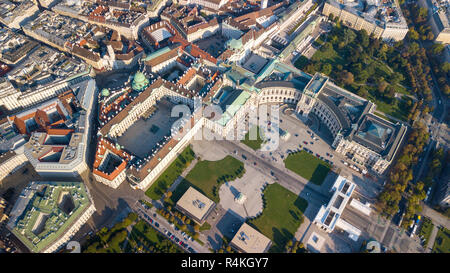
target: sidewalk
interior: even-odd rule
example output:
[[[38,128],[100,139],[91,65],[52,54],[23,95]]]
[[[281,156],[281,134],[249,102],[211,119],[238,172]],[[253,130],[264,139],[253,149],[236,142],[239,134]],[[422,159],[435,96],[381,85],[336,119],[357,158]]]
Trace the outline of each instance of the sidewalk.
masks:
[[[196,164],[198,160],[195,158],[189,165],[175,181],[169,188],[168,190],[172,192],[174,191],[179,184],[187,175],[193,168]]]

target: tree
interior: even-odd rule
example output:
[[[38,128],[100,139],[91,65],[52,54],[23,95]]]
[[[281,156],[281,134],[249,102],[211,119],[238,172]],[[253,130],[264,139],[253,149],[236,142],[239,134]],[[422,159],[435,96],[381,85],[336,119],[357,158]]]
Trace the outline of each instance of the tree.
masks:
[[[413,40],[418,40],[419,38],[419,34],[412,26],[410,29],[409,27],[408,36],[409,38]]]
[[[345,41],[345,45],[347,45],[351,43],[355,40],[357,36],[353,30],[349,28],[347,28],[344,30],[343,39]]]
[[[385,92],[384,96],[389,99],[392,100],[394,98],[396,91],[394,87],[391,86],[393,85],[388,85],[385,91]]]
[[[293,241],[291,240],[289,240],[287,244],[288,247],[292,247],[293,245]]]
[[[333,45],[332,47],[331,43],[327,42],[325,42],[320,49],[322,52],[325,52],[333,49]]]
[[[327,63],[325,64],[323,64],[322,67],[321,72],[327,75],[330,75],[331,71],[332,73],[332,68],[331,64]]]
[[[330,21],[333,21],[334,20],[334,16],[331,12],[328,17],[329,22]]]
[[[167,191],[166,196],[167,200],[168,199],[172,196],[172,192],[171,191]]]
[[[346,85],[349,85],[353,83],[354,81],[354,77],[352,73],[347,71],[348,70],[345,70],[340,73],[340,81]]]
[[[390,79],[391,84],[395,84],[394,85],[399,83],[404,80],[404,78],[402,74],[398,72],[395,72],[391,74]]]
[[[437,43],[433,44],[431,48],[431,52],[436,55],[441,54],[442,52],[445,48],[443,44],[440,44]]]
[[[358,40],[363,48],[367,48],[369,46],[370,40],[366,30],[362,29],[363,30],[358,31]]]
[[[444,62],[441,66],[441,70],[446,73],[448,73],[450,70],[450,63],[448,62]]]
[[[366,83],[366,82],[370,75],[369,74],[367,70],[362,70],[361,72],[356,74],[357,75],[356,77],[358,82],[362,83]]]
[[[389,84],[386,81],[382,80],[378,85],[378,91],[383,94],[386,89],[387,88]]]
[[[414,42],[410,44],[408,50],[409,54],[412,55],[416,54],[420,47],[418,43]]]

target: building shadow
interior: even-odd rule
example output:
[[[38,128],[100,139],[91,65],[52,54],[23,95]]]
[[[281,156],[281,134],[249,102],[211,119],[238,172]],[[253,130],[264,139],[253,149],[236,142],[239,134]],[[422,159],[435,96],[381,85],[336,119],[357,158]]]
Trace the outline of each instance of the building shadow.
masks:
[[[217,222],[216,227],[222,234],[228,238],[233,238],[235,234],[245,220],[245,219],[235,212],[230,209],[228,209],[221,219]]]
[[[238,196],[240,192],[241,191],[237,190],[234,186],[229,186],[229,188],[231,192],[235,198],[238,197]]]

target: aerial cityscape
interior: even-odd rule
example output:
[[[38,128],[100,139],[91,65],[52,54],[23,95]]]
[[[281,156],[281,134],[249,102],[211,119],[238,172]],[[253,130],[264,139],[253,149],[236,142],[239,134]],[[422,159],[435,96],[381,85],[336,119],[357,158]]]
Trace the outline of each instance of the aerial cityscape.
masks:
[[[0,253],[255,253],[450,253],[450,136],[448,108],[450,104],[450,2],[446,0],[44,0],[0,0]]]

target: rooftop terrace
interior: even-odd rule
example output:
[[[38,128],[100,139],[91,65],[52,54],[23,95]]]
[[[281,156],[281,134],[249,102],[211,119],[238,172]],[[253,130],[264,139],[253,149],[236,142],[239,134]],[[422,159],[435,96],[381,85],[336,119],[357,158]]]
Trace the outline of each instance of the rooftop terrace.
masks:
[[[77,182],[32,182],[29,186],[24,189],[10,214],[9,228],[19,239],[23,243],[33,252],[42,252],[64,234],[84,211],[91,205],[91,201],[83,183]]]

